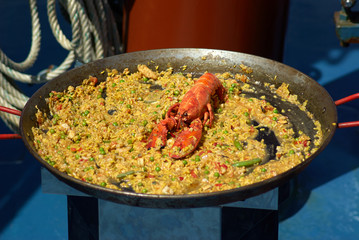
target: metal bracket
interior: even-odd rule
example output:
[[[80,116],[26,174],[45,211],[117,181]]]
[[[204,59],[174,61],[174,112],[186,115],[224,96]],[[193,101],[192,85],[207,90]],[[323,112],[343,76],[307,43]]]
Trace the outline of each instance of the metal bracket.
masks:
[[[349,46],[350,43],[359,43],[359,12],[352,11],[352,7],[356,4],[356,0],[341,0],[341,3],[342,7],[341,11],[335,12],[334,15],[335,26],[337,37],[339,38],[341,46],[345,47]]]

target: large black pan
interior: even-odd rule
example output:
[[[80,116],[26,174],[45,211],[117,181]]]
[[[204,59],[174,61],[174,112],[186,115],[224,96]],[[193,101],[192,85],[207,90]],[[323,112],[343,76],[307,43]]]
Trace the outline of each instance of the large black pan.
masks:
[[[251,55],[229,51],[202,49],[161,49],[129,53],[98,60],[74,69],[63,74],[43,86],[32,96],[23,109],[20,121],[20,130],[24,143],[34,157],[53,174],[60,180],[77,189],[95,197],[119,203],[143,207],[166,208],[205,207],[228,203],[246,199],[277,187],[284,183],[304,169],[328,144],[336,130],[337,116],[336,106],[331,97],[323,87],[306,75],[286,65],[267,59]],[[304,113],[289,103],[273,97],[264,87],[263,82],[271,82],[278,86],[283,82],[289,83],[289,89],[292,93],[297,94],[301,102],[308,101],[307,108],[321,124],[324,139],[317,152],[292,169],[281,174],[261,182],[231,190],[211,193],[188,195],[155,195],[126,192],[109,189],[73,178],[59,171],[51,166],[38,155],[33,145],[33,136],[31,130],[37,124],[35,119],[36,105],[40,110],[49,111],[44,100],[52,90],[62,91],[70,85],[75,86],[80,85],[84,79],[90,75],[97,76],[99,80],[104,80],[104,75],[99,74],[106,68],[115,68],[120,71],[127,68],[135,72],[137,64],[147,64],[151,67],[159,66],[159,70],[163,70],[173,66],[174,71],[182,71],[182,66],[187,65],[185,72],[191,72],[198,76],[207,71],[216,73],[221,72],[242,73],[238,65],[243,64],[250,67],[254,70],[249,76],[257,81],[254,84],[258,90],[257,96],[266,95],[268,100],[279,109],[288,109],[292,107],[292,111],[287,111],[289,119],[294,123],[296,131],[302,131],[311,137],[315,135],[314,126]]]

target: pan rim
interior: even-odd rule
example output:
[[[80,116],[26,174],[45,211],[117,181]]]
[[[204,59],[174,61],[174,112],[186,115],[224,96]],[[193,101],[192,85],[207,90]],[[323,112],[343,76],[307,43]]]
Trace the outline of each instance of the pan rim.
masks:
[[[25,105],[20,120],[20,129],[24,144],[30,152],[42,165],[59,179],[78,190],[97,197],[116,202],[128,204],[127,199],[138,200],[128,205],[156,208],[178,208],[215,206],[219,203],[224,204],[232,202],[235,197],[239,201],[261,194],[277,187],[276,185],[284,179],[288,179],[293,177],[293,172],[296,175],[303,170],[316,157],[324,150],[331,140],[336,130],[336,125],[329,129],[330,133],[324,140],[316,151],[308,158],[298,165],[274,177],[255,183],[241,187],[223,191],[194,194],[168,195],[162,194],[150,194],[126,192],[118,190],[106,188],[91,183],[85,182],[70,176],[49,165],[45,160],[40,157],[30,144],[30,142],[27,138],[27,133],[24,128],[25,114],[30,105],[29,100]],[[214,53],[218,55],[224,54],[233,54],[242,56],[246,58],[252,58],[273,63],[281,67],[292,70],[306,78],[312,80],[312,83],[323,89],[327,93],[327,97],[332,98],[327,91],[317,82],[303,73],[285,64],[269,59],[249,54],[224,50],[199,48],[170,48],[166,49],[157,49],[127,53],[98,60],[92,62],[73,69],[55,78],[51,82],[57,79],[61,79],[64,74],[70,74],[75,71],[79,71],[90,64],[97,64],[105,61],[109,61],[123,57],[137,55],[141,55],[149,53],[163,53],[171,51],[180,52],[198,52],[210,54]],[[166,204],[166,200],[185,204],[177,207],[170,204]],[[45,84],[34,93],[33,97],[38,97],[39,93],[47,84]],[[208,199],[208,202],[196,204],[195,200]],[[122,196],[128,198],[122,201],[112,196]],[[337,123],[336,107],[334,107],[335,115],[335,121],[332,123]],[[106,194],[102,195],[93,193],[98,191]],[[162,200],[155,205],[153,200]],[[335,105],[332,99],[333,106]]]

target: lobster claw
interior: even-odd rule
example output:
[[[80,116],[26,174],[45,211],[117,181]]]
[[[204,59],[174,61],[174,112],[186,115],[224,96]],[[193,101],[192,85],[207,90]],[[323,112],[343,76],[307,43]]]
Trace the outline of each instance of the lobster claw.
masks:
[[[176,139],[173,145],[169,154],[171,158],[178,159],[183,158],[192,152],[196,149],[201,139],[203,126],[202,121],[198,118],[191,122],[190,126],[181,132]]]
[[[158,148],[156,149],[162,148],[166,145],[167,139],[167,135],[168,131],[172,129],[176,126],[177,122],[174,118],[167,118],[163,120],[153,129],[148,139],[147,149],[154,148]]]

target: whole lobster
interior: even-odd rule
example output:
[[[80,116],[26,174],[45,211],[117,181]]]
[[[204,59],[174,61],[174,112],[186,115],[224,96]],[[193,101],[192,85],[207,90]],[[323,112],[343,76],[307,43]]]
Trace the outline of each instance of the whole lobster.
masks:
[[[180,128],[184,128],[177,137],[170,151],[170,157],[177,159],[183,158],[194,151],[198,145],[201,139],[203,126],[206,124],[211,127],[214,117],[213,109],[210,101],[212,96],[216,94],[219,98],[215,101],[215,105],[218,105],[218,99],[223,102],[225,98],[225,89],[217,77],[210,73],[206,73],[198,79],[194,85],[185,95],[180,103],[177,103],[171,106],[167,112],[165,119],[160,122],[153,130],[148,139],[147,148],[149,149],[153,147],[165,147],[167,140],[167,134],[169,130],[174,130],[178,131]]]

